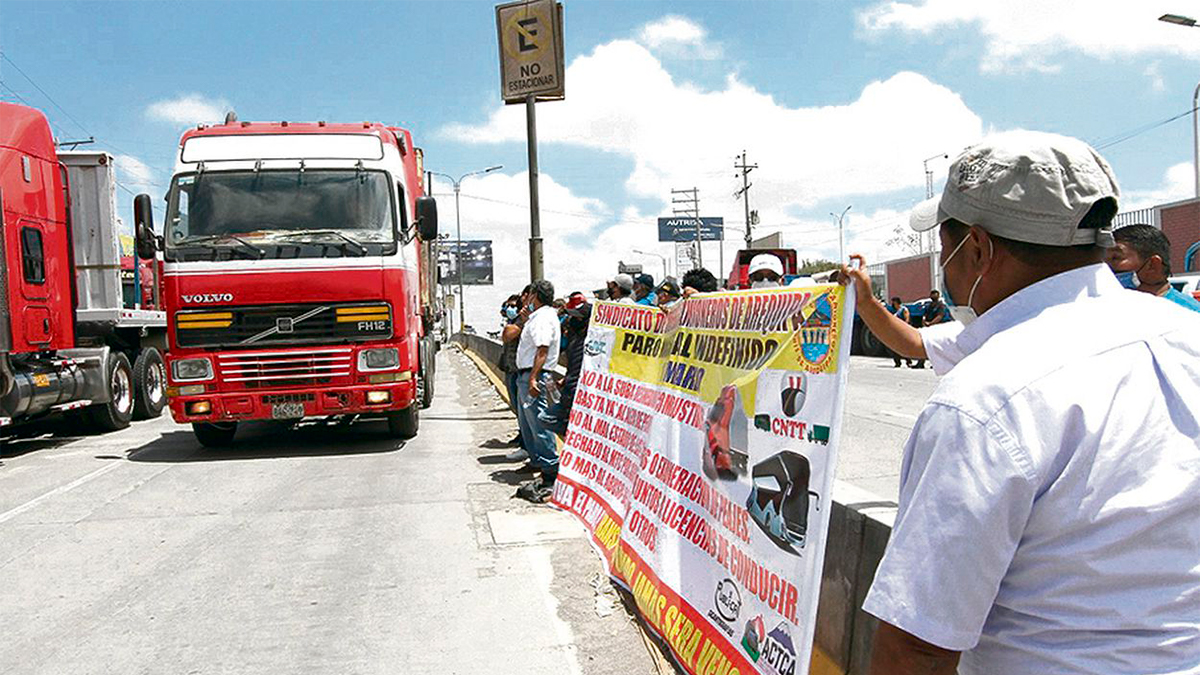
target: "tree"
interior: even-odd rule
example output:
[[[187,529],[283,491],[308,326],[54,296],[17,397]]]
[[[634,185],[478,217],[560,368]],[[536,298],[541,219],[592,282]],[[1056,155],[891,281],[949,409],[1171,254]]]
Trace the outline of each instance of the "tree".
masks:
[[[839,264],[825,259],[803,259],[798,262],[797,275],[802,276],[810,276],[814,274],[839,268]]]

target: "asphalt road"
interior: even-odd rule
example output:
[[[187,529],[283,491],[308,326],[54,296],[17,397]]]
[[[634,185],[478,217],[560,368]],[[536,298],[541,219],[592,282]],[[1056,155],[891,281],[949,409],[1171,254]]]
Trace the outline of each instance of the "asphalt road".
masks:
[[[635,625],[606,588],[600,564],[576,522],[567,514],[509,499],[519,477],[504,467],[488,439],[509,436],[514,424],[485,379],[465,357],[447,350],[440,355],[436,402],[423,416],[421,434],[409,444],[387,439],[379,423],[362,423],[346,428],[244,428],[232,450],[202,450],[186,429],[164,418],[104,436],[52,436],[11,442],[0,459],[0,673],[247,674],[543,673],[654,674],[654,663]]]
[[[904,443],[925,402],[937,385],[937,377],[928,367],[920,370],[904,367],[896,369],[891,359],[854,356],[851,360],[836,478],[873,493],[883,500],[897,501],[899,486],[899,473]]]

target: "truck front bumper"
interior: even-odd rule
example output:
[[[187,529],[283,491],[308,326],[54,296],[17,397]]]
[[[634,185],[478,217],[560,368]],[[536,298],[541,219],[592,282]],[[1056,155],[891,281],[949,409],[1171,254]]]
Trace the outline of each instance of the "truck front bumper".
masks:
[[[303,408],[303,417],[323,417],[340,415],[384,413],[403,409],[416,404],[415,382],[411,380],[394,383],[362,384],[316,388],[290,388],[264,391],[208,392],[201,394],[170,397],[169,405],[173,419],[178,423],[243,421],[298,418],[299,405]]]

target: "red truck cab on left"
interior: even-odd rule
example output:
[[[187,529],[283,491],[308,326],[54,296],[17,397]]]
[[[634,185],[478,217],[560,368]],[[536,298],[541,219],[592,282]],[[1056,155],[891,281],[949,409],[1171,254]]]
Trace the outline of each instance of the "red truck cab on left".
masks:
[[[120,222],[116,215],[114,158],[103,152],[59,152],[45,116],[37,109],[0,102],[0,211],[3,217],[0,248],[0,427],[55,413],[75,410],[94,425],[105,430],[123,429],[134,417],[156,417],[165,405],[165,371],[161,352],[165,346],[165,315],[150,303],[126,301],[121,275]],[[156,264],[150,264],[146,271],[156,275]]]

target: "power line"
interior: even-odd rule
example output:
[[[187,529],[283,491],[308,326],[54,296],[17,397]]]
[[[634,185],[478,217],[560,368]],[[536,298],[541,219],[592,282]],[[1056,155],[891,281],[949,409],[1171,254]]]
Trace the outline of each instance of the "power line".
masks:
[[[460,196],[464,198],[503,205],[517,208],[528,209],[528,204],[522,204],[462,193]],[[542,208],[540,210],[544,212],[589,219],[602,218],[601,214],[581,212],[574,212],[554,210]],[[431,196],[453,196],[453,193],[431,193]]]
[[[1109,148],[1124,142],[1155,129],[1192,114],[1196,112],[1197,108],[1193,108],[1159,121],[1147,124],[1140,127],[1105,138],[1100,140],[1095,143],[1094,147],[1098,150]]]
[[[87,129],[73,116],[60,105],[43,89],[22,69],[4,52],[0,50],[0,58],[7,62],[19,73],[52,104],[61,112],[78,126],[81,131],[86,135],[90,135]]]

